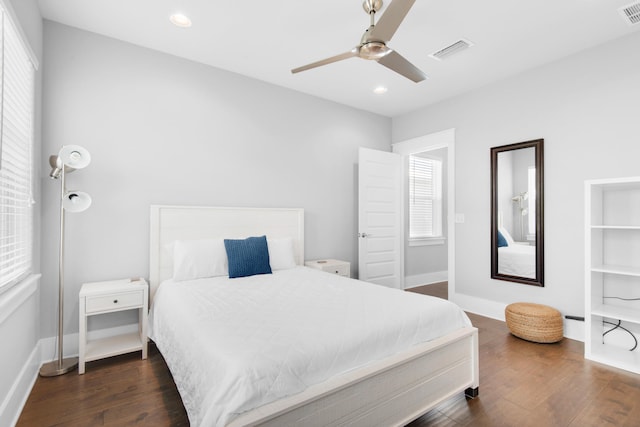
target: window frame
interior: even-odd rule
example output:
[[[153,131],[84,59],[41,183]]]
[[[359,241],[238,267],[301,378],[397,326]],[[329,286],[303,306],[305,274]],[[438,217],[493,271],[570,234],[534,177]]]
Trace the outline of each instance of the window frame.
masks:
[[[443,231],[443,213],[444,209],[443,198],[443,160],[429,155],[419,155],[420,153],[407,154],[408,168],[407,174],[408,190],[407,194],[408,196],[407,204],[409,225],[408,230],[408,244],[411,248],[415,246],[442,245],[446,240]],[[434,228],[440,233],[428,235],[412,236],[412,215],[414,212],[413,205],[412,188],[415,192],[414,165],[414,159],[419,159],[432,162],[431,168],[432,172],[432,176],[430,180],[432,188],[433,197],[428,197],[432,202],[431,228],[433,233]]]

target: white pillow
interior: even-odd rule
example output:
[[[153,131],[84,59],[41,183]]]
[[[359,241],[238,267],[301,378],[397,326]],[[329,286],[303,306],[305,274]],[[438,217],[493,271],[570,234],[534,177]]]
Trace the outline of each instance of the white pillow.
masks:
[[[295,256],[293,246],[293,238],[276,238],[278,239],[267,238],[270,266],[272,270],[281,270],[294,268],[296,267]]]
[[[174,242],[173,249],[173,280],[180,281],[209,277],[222,276],[228,275],[228,265],[226,252],[223,239],[214,239],[212,240],[179,240]]]
[[[514,244],[514,240],[507,230],[503,227],[499,227],[499,231],[507,241],[508,245],[511,246]]]

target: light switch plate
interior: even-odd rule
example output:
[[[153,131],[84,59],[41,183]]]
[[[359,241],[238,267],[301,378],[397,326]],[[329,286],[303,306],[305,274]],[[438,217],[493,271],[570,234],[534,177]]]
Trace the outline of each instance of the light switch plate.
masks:
[[[465,221],[465,215],[462,213],[456,213],[455,216],[455,223],[464,223]]]

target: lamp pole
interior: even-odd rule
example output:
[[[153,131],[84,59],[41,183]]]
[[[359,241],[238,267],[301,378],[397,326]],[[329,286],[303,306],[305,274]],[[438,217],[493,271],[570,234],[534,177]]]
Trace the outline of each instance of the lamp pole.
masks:
[[[57,360],[43,364],[39,372],[42,377],[50,377],[64,374],[76,368],[78,364],[78,357],[64,359],[63,354],[63,342],[64,302],[64,248],[65,226],[65,211],[63,201],[66,193],[65,172],[65,166],[63,162],[59,178],[61,186],[60,197],[60,224],[59,247],[59,275],[58,279],[59,283],[58,320],[58,352]]]

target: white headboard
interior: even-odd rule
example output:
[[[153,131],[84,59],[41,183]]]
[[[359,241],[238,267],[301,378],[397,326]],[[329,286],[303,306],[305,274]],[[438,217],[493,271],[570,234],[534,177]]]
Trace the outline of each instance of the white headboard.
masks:
[[[151,299],[162,281],[172,277],[172,258],[171,243],[177,240],[220,238],[243,238],[262,235],[275,238],[292,237],[294,242],[294,249],[297,265],[304,265],[304,210],[297,208],[239,208],[151,205],[150,230],[150,293]]]

